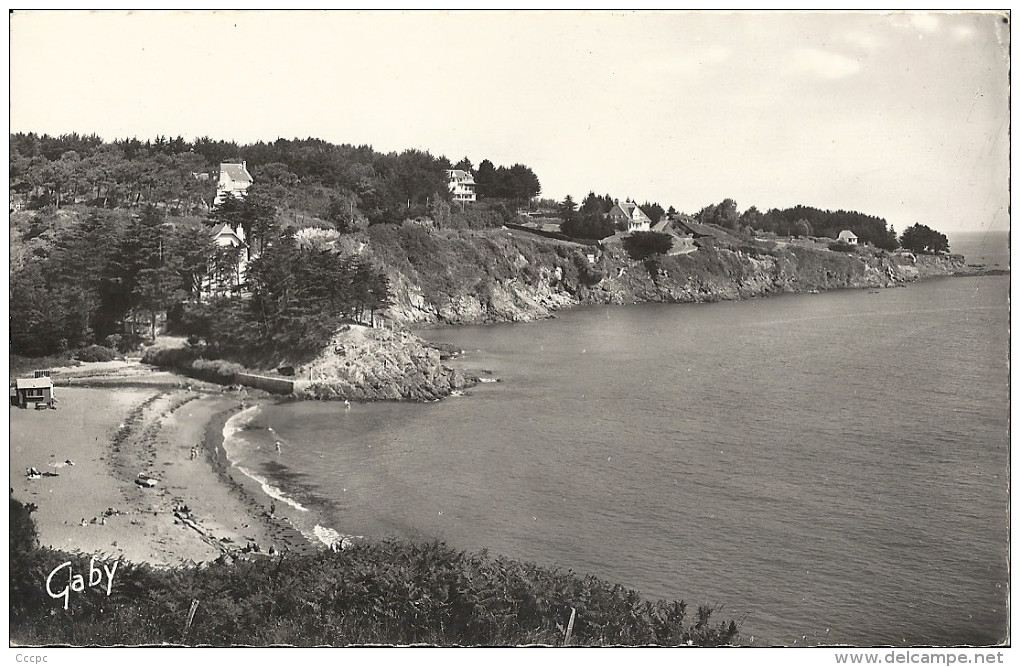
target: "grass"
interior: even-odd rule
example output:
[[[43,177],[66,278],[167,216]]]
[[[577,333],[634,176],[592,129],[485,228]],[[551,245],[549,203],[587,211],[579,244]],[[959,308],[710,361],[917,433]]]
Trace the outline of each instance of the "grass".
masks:
[[[76,366],[80,363],[73,359],[70,351],[69,353],[40,357],[28,357],[12,354],[9,355],[10,366],[9,375],[10,378],[22,377],[30,377],[33,371],[39,369],[47,369],[57,367]]]

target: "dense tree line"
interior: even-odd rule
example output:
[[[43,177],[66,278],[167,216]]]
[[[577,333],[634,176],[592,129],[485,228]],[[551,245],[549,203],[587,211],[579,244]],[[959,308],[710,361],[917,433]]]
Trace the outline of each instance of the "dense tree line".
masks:
[[[704,207],[694,217],[698,222],[712,224],[728,229],[748,228],[773,233],[784,236],[806,236],[837,237],[840,231],[848,229],[854,232],[862,243],[869,243],[879,248],[891,250],[898,246],[895,230],[882,218],[853,211],[831,211],[800,205],[784,209],[771,209],[764,213],[752,206],[742,213],[738,213],[737,204],[733,199],[726,199],[720,203]]]
[[[473,171],[476,188],[476,195],[480,200],[489,199],[503,199],[522,205],[539,195],[541,191],[541,185],[539,179],[529,167],[521,164],[515,164],[509,167],[501,166],[497,168],[490,160],[486,159],[479,164],[478,169]],[[466,158],[456,165],[458,169],[467,166],[470,172],[470,161]]]
[[[11,230],[10,344],[12,353],[36,357],[78,349],[95,342],[127,348],[139,341],[132,331],[125,331],[126,320],[149,322],[149,336],[154,335],[159,314],[166,313],[177,332],[205,339],[226,356],[253,363],[262,355],[278,355],[282,350],[309,351],[323,344],[343,318],[371,321],[376,311],[388,305],[388,285],[384,274],[364,263],[345,258],[331,249],[298,244],[293,230],[280,223],[273,208],[257,195],[243,200],[228,199],[205,217],[169,217],[166,210],[149,205],[137,213],[93,207],[18,217]],[[248,266],[244,295],[222,288],[237,269],[239,254],[249,249],[215,245],[212,233],[224,223],[243,230],[255,257]]]
[[[869,243],[879,248],[892,250],[898,247],[896,234],[893,228],[882,218],[854,211],[839,210],[835,211],[823,210],[807,206],[800,205],[785,209],[770,209],[763,217],[762,226],[757,229],[788,235],[794,235],[805,230],[804,225],[796,226],[800,220],[809,224],[809,231],[802,235],[810,235],[836,238],[842,230],[849,229],[859,237],[861,243]]]
[[[26,225],[12,227],[12,253],[10,302],[11,352],[35,357],[75,349],[124,334],[123,321],[130,315],[146,317],[154,328],[156,315],[180,301],[198,297],[216,251],[208,228],[197,219],[169,219],[151,205],[138,214],[91,208],[79,220],[55,215],[37,216]]]
[[[110,208],[152,204],[174,215],[203,214],[211,209],[220,162],[244,160],[263,194],[279,208],[302,211],[346,229],[361,223],[391,223],[428,215],[430,205],[437,201],[451,201],[446,170],[453,167],[449,159],[416,149],[387,153],[376,152],[371,146],[337,145],[318,139],[282,139],[245,145],[202,137],[194,141],[160,136],[154,142],[128,139],[105,142],[96,135],[60,135],[10,134],[10,185],[13,192],[27,200],[28,208],[84,203]],[[540,184],[532,169],[520,164],[497,168],[486,159],[475,172],[479,197],[523,203],[540,193]],[[466,157],[457,167],[472,167]]]

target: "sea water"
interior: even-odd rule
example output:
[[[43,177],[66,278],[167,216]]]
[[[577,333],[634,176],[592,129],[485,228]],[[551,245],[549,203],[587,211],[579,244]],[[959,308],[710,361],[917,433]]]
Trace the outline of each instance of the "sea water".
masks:
[[[1008,276],[932,279],[900,288],[789,295],[737,302],[578,308],[542,322],[434,329],[423,334],[467,350],[456,365],[501,379],[435,404],[286,403],[248,414],[227,452],[285,501],[277,507],[308,533],[443,540],[459,549],[488,551],[597,576],[638,590],[647,597],[717,605],[717,617],[739,620],[742,644],[989,645],[1007,638],[1008,564]]]

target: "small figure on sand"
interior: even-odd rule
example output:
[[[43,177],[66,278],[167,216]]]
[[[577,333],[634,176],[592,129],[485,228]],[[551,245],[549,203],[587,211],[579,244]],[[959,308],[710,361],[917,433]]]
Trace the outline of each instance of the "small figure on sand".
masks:
[[[276,508],[275,501],[272,501],[271,504],[269,514],[272,517],[274,517],[276,512]]]
[[[192,446],[190,453],[190,456],[191,460],[195,460],[197,458],[197,454],[198,452],[197,447]]]
[[[349,401],[345,399],[344,402],[345,410],[349,410],[351,409],[351,405]]]
[[[276,452],[278,453],[282,453],[281,442],[282,441],[276,441],[275,446]]]

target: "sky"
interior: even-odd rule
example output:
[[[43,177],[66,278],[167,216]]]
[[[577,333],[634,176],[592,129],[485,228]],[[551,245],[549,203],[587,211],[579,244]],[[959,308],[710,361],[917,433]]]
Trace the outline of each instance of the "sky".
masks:
[[[126,137],[203,136],[240,142],[315,137],[335,143],[368,144],[383,152],[417,148],[450,158],[530,166],[541,180],[543,198],[581,200],[589,191],[674,207],[688,213],[730,197],[744,210],[804,205],[860,211],[885,218],[898,232],[919,221],[942,231],[1009,229],[1008,23],[995,13],[606,12],[602,11],[122,12],[22,11],[10,16],[10,131],[97,133],[107,140]]]

